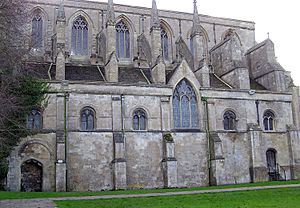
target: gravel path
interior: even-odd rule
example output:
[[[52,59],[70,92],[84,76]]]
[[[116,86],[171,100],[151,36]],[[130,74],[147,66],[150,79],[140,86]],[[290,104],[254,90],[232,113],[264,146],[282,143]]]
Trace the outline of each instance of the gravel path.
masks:
[[[126,198],[150,197],[163,196],[189,195],[196,194],[210,193],[229,192],[255,190],[271,189],[286,188],[300,188],[300,184],[290,184],[288,185],[281,185],[267,186],[253,187],[231,188],[225,189],[203,190],[188,191],[176,192],[154,193],[142,194],[138,194],[116,195],[93,196],[74,197],[70,197],[50,198],[32,199],[14,200],[6,200],[0,201],[0,208],[55,208],[55,201],[66,200],[88,200],[103,199]]]

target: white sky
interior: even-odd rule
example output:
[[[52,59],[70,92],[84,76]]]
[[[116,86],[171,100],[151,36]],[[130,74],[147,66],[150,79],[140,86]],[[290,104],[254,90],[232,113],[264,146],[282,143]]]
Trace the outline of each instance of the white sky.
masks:
[[[298,64],[298,57],[300,60],[300,40],[300,10],[299,1],[295,0],[288,0],[284,1],[274,0],[251,0],[247,1],[243,0],[198,0],[198,13],[207,15],[252,21],[256,22],[256,41],[260,42],[267,38],[267,33],[270,32],[270,39],[275,43],[275,52],[279,62],[287,71],[291,71],[295,85],[300,86],[300,68]],[[193,13],[193,0],[156,0],[158,9],[172,10]],[[151,8],[152,4],[152,0],[114,0],[114,3],[119,4],[148,7]],[[107,2],[107,0],[99,0],[97,1]]]

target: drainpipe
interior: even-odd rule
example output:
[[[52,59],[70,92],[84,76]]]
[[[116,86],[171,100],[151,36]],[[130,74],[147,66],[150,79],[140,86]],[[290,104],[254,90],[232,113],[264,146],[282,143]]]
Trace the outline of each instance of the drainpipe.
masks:
[[[206,115],[206,120],[207,122],[205,130],[206,131],[207,143],[207,157],[208,169],[209,185],[211,185],[211,151],[210,134],[210,129],[209,120],[208,103],[208,98],[206,97],[202,97],[201,100],[203,101],[205,109]]]
[[[257,124],[260,125],[260,121],[259,110],[259,102],[257,99],[255,102],[256,106],[257,120]]]
[[[69,94],[68,92],[64,92],[64,134],[65,150],[65,155],[66,171],[66,179],[65,183],[66,181],[65,187],[66,185],[66,191],[68,191],[68,173],[67,156],[67,142],[68,132],[67,123],[68,125],[67,120],[68,116],[67,107],[67,103]]]

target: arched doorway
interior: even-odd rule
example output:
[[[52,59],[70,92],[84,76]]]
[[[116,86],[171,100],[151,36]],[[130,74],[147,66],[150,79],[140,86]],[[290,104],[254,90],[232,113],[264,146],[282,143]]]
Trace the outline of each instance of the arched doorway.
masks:
[[[36,160],[32,159],[25,161],[21,166],[21,191],[26,192],[38,192],[42,191],[42,186],[43,180],[42,182],[43,174],[43,166],[41,163]]]
[[[277,164],[276,159],[276,150],[274,149],[268,149],[266,153],[267,164],[268,168],[268,173],[271,178],[271,179],[276,180],[278,176]]]

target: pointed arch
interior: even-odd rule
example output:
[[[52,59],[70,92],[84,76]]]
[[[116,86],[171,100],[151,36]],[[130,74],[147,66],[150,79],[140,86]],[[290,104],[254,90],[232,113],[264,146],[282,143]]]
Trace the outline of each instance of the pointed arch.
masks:
[[[164,59],[166,61],[172,60],[173,50],[173,42],[174,34],[169,24],[165,21],[164,20],[160,20],[161,36],[161,46]]]
[[[222,34],[221,38],[221,42],[225,41],[227,39],[232,37],[236,37],[238,40],[240,44],[241,47],[242,45],[242,43],[240,38],[238,34],[235,30],[236,29],[230,28],[228,29]]]
[[[46,33],[46,27],[47,29],[46,23],[49,19],[47,12],[42,8],[38,6],[37,6],[33,8],[32,9],[30,13],[31,23],[31,47],[34,49],[40,49],[44,47],[46,38],[45,39]]]
[[[90,16],[85,12],[82,10],[78,10],[69,17],[67,21],[67,30],[70,32],[67,32],[68,36],[67,39],[68,39],[67,43],[67,47],[71,52],[71,56],[82,56],[90,58],[93,40],[93,35],[94,23]],[[86,42],[81,44],[81,45],[83,49],[80,53],[75,53],[74,50],[74,36],[75,38],[73,31],[74,23],[78,18],[82,18],[86,23],[87,27],[87,31],[84,32],[82,31],[81,30],[82,34],[80,34],[87,37],[88,38],[84,41]]]
[[[188,80],[184,78],[177,84],[173,92],[172,100],[173,112],[173,124],[175,129],[192,129],[199,128],[198,106],[198,102],[195,90]]]
[[[131,19],[124,14],[119,15],[116,19],[116,24],[121,21],[123,21],[129,29],[130,33],[133,34],[136,32],[136,29],[133,22],[132,23]]]

